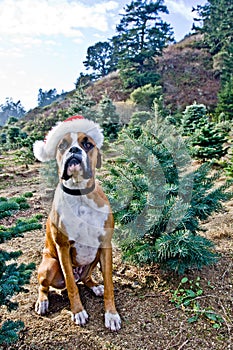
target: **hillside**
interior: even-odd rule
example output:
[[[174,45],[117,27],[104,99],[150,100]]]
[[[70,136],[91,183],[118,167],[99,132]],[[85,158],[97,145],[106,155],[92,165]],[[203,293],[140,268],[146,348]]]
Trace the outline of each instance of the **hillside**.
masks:
[[[202,103],[211,109],[215,107],[217,102],[217,96],[220,86],[219,73],[213,69],[213,62],[212,57],[202,45],[202,35],[194,35],[184,39],[178,43],[170,46],[164,50],[162,57],[157,59],[158,70],[161,75],[164,92],[165,101],[166,105],[170,107],[172,111],[177,110],[183,110],[186,106],[191,104],[195,101],[198,103]]]
[[[217,94],[220,88],[220,84],[218,72],[213,69],[212,57],[203,46],[201,35],[192,35],[175,44],[171,45],[165,49],[161,57],[156,58],[157,68],[161,76],[161,83],[163,87],[164,97],[166,106],[173,114],[176,110],[183,111],[187,105],[191,104],[195,101],[198,103],[204,103],[209,109],[213,109],[216,105],[217,101]],[[97,104],[105,94],[111,98],[113,102],[126,101],[129,97],[132,91],[124,89],[118,73],[114,72],[87,87],[85,91]],[[75,92],[75,90],[71,90],[62,101],[55,102],[52,104],[43,108],[38,107],[28,112],[23,119],[23,126],[30,120],[34,122],[42,118],[46,118],[61,110],[65,111],[69,106]]]

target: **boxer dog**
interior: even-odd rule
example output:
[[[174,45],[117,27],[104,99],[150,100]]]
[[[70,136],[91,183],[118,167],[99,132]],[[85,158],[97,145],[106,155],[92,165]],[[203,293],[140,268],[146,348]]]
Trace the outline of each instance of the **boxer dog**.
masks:
[[[98,296],[104,296],[105,314],[105,326],[112,331],[118,331],[121,327],[121,319],[115,308],[112,275],[112,254],[111,239],[113,232],[114,223],[109,202],[102,189],[95,179],[95,167],[99,168],[101,164],[101,157],[99,151],[103,143],[103,135],[99,125],[80,116],[74,116],[55,126],[48,134],[45,141],[35,141],[33,148],[35,157],[43,162],[56,158],[58,167],[59,181],[54,197],[51,211],[46,224],[46,238],[42,261],[38,269],[39,295],[35,308],[36,312],[40,315],[46,314],[49,306],[48,292],[50,286],[59,289],[67,288],[71,308],[72,318],[75,323],[82,326],[88,322],[88,315],[81,302],[76,282],[81,281]],[[98,285],[92,277],[92,271],[100,262],[104,285]]]

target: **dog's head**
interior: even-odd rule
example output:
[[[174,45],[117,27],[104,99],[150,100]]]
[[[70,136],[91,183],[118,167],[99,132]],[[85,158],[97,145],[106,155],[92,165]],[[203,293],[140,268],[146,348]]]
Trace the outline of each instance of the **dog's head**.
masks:
[[[68,181],[72,178],[72,183],[78,183],[93,178],[95,174],[95,167],[99,168],[101,165],[101,158],[99,150],[102,146],[104,137],[99,125],[89,120],[85,119],[81,116],[73,116],[62,122],[61,122],[51,129],[44,141],[35,141],[33,148],[35,157],[40,161],[45,162],[56,158],[58,165],[60,178],[64,181]]]
[[[72,132],[67,134],[59,141],[57,148],[56,157],[58,165],[60,178],[66,181],[72,179],[72,183],[76,183],[93,178],[95,174],[95,168],[100,168],[101,164],[101,156],[98,148],[95,141],[91,137],[84,133],[80,132]]]

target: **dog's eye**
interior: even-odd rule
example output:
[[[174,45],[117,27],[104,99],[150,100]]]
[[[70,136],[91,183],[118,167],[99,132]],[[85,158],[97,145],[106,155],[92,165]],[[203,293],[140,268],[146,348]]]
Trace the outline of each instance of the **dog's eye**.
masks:
[[[85,151],[87,152],[93,148],[95,146],[90,142],[87,140],[89,139],[84,139],[84,142],[83,140],[82,145]]]
[[[58,148],[62,153],[63,150],[63,152],[67,149],[69,145],[68,141],[64,139],[59,145]]]

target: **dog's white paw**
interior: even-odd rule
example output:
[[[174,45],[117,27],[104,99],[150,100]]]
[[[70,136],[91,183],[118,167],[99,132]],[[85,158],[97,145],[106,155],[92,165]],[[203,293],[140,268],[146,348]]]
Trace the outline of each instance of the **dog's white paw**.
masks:
[[[121,326],[121,320],[119,314],[117,313],[114,314],[109,312],[106,312],[105,315],[105,327],[111,330],[112,331],[116,331],[120,330]]]
[[[97,286],[91,287],[91,289],[94,293],[96,296],[103,296],[104,294],[104,287],[103,285],[99,285]]]
[[[72,314],[72,320],[78,325],[82,326],[86,324],[88,320],[88,315],[86,311],[87,310],[82,310],[81,312],[74,314]]]
[[[41,301],[37,300],[35,307],[35,311],[40,315],[45,315],[48,311],[49,306],[49,302],[47,298],[46,300]]]

